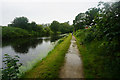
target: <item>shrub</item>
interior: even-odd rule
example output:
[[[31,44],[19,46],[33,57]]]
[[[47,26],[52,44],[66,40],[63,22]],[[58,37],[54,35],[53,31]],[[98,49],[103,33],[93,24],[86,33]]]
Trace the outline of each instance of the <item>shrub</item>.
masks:
[[[23,37],[29,36],[29,35],[28,31],[25,30],[20,28],[10,27],[2,27],[2,38],[10,38]]]
[[[17,79],[18,77],[19,72],[19,68],[22,64],[17,62],[19,62],[18,58],[19,60],[19,56],[16,56],[12,58],[10,55],[6,54],[3,56],[6,56],[2,59],[5,59],[3,61],[5,65],[5,66],[2,71],[2,79],[5,80]]]

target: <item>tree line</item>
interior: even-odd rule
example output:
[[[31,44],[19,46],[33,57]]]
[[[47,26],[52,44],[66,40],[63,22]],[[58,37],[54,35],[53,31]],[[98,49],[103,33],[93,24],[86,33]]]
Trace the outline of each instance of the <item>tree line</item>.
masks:
[[[12,23],[7,25],[9,26],[3,27],[2,28],[2,37],[4,38],[8,38],[23,37],[39,37],[46,36],[57,35],[62,34],[69,33],[73,31],[73,25],[70,25],[69,22],[59,23],[58,21],[54,21],[50,24],[36,24],[36,22],[32,21],[34,22],[29,23],[29,21],[27,17],[17,17],[11,22]]]

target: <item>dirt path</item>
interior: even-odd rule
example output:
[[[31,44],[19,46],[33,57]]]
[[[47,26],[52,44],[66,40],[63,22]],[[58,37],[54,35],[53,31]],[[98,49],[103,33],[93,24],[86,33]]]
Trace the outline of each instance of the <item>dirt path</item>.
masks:
[[[72,36],[71,44],[69,48],[68,52],[65,57],[65,62],[63,67],[61,67],[60,76],[58,77],[63,78],[84,78],[83,73],[83,69],[82,65],[83,67],[82,62],[79,52],[79,51],[77,47],[76,40],[74,36]]]

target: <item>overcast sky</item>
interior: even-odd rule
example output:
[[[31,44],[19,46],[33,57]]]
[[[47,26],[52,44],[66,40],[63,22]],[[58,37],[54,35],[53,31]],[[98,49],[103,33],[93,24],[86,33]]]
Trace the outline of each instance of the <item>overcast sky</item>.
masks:
[[[77,14],[82,13],[80,12],[85,12],[88,8],[95,7],[96,7],[99,1],[105,1],[103,2],[110,1],[112,0],[0,0],[1,4],[0,2],[0,18],[1,16],[0,21],[1,21],[0,25],[6,25],[10,23],[12,22],[10,21],[13,21],[15,17],[19,17],[24,16],[28,18],[29,20],[29,22],[34,21],[38,24],[49,23],[50,23],[54,20],[56,20],[60,22],[65,22],[70,21],[70,24],[72,24],[73,20]]]

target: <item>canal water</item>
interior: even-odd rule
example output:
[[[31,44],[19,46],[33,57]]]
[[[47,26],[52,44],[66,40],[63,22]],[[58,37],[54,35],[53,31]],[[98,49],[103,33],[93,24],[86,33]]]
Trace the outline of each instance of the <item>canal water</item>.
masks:
[[[59,36],[55,37],[43,37],[33,38],[29,38],[15,39],[2,41],[2,47],[0,47],[1,50],[2,48],[2,52],[3,58],[5,53],[6,55],[6,53],[10,55],[11,56],[19,55],[18,56],[20,57],[19,62],[22,63],[22,67],[21,68],[22,72],[23,72],[33,67],[34,64],[38,61],[47,56],[48,52],[52,50],[56,44],[59,39],[63,37],[64,36]],[[4,63],[2,66],[4,67]]]

